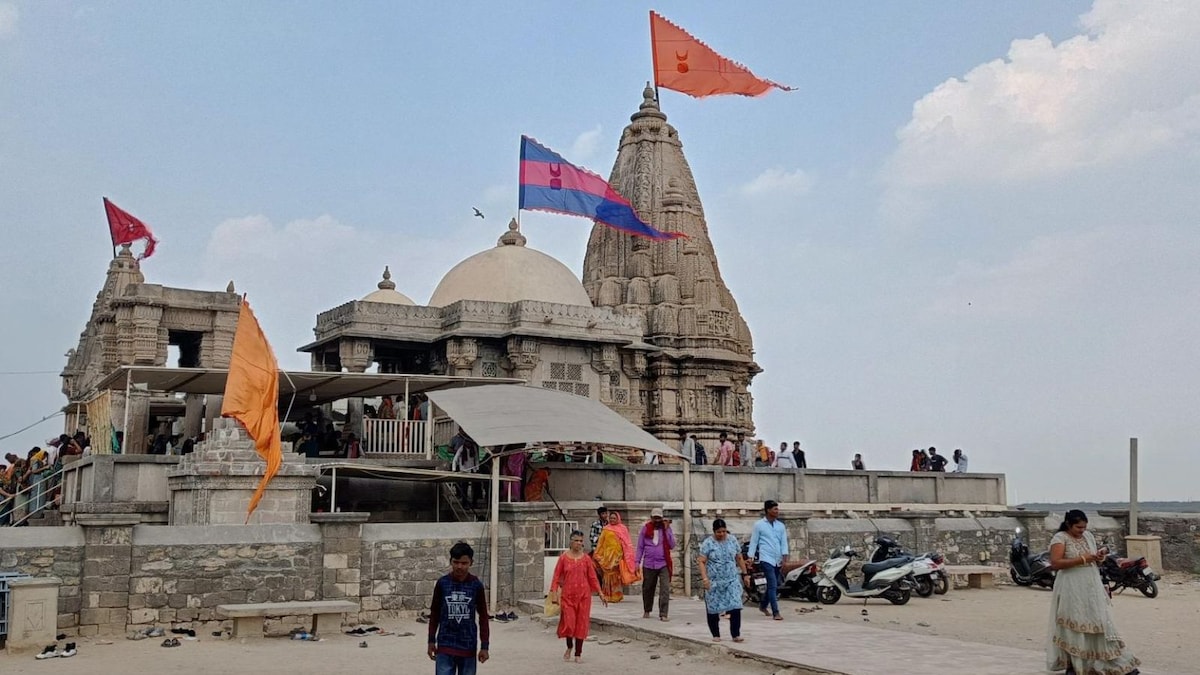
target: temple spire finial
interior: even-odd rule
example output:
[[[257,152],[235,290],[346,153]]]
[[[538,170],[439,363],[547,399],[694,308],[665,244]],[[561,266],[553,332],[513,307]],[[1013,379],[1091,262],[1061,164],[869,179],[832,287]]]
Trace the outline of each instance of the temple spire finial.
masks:
[[[382,274],[382,280],[377,284],[377,288],[381,290],[395,290],[396,284],[391,279],[392,275],[391,275],[389,266],[385,265],[385,269]]]
[[[512,218],[508,225],[508,231],[498,239],[497,246],[515,245],[516,246],[525,246],[527,242],[526,237],[519,232],[519,225],[516,219]]]
[[[656,90],[648,80],[643,91],[643,101],[639,107],[639,111],[633,114],[630,119],[633,121],[649,117],[666,121],[666,115],[661,110],[656,94]]]

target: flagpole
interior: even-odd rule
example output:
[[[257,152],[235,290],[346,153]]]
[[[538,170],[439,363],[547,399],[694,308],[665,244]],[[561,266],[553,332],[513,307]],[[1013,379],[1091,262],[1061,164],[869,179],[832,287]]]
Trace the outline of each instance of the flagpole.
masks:
[[[658,78],[658,56],[656,46],[657,45],[654,23],[654,11],[650,9],[650,27],[652,54],[652,71],[655,95],[655,102],[660,103],[659,99]]]

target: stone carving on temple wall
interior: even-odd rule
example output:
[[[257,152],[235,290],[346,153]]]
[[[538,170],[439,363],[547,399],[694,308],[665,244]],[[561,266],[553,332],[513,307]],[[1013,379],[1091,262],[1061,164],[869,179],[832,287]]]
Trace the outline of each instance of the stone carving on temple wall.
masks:
[[[474,363],[478,357],[478,346],[476,340],[472,338],[456,338],[447,342],[446,360],[449,365],[455,369],[455,375],[461,376],[470,375]]]
[[[366,339],[341,340],[338,345],[341,366],[349,372],[356,373],[363,373],[374,363],[374,347],[371,341]]]
[[[536,339],[513,336],[506,341],[506,351],[502,359],[502,364],[504,368],[512,373],[514,377],[532,381],[532,373],[541,361],[539,353],[539,344]]]

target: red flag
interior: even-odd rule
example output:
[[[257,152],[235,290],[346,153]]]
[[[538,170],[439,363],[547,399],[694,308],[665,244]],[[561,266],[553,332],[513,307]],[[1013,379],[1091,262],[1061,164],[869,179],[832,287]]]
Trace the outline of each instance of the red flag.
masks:
[[[144,259],[152,255],[158,242],[149,227],[133,216],[119,208],[107,199],[103,198],[113,246],[133,243],[140,240],[146,240],[145,249],[138,259]]]
[[[774,88],[792,92],[794,88],[755,76],[748,68],[722,56],[681,28],[651,10],[650,15],[653,59],[656,85],[684,93],[698,98],[712,95],[733,94],[748,96],[762,96]]]

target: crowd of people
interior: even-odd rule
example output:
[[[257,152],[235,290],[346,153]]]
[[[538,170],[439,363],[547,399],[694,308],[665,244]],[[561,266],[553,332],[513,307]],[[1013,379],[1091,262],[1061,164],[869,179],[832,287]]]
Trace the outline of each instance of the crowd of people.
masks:
[[[651,618],[657,594],[659,620],[669,621],[671,554],[676,542],[670,523],[658,508],[638,531],[636,546],[618,513],[601,505],[587,540],[581,530],[571,531],[569,547],[557,558],[546,606],[558,614],[557,637],[566,641],[562,660],[580,662],[589,632],[593,596],[597,594],[604,606],[624,599],[620,588],[642,580],[644,618]],[[1051,621],[1046,643],[1047,669],[1072,675],[1088,673],[1138,674],[1140,662],[1125,645],[1115,627],[1108,595],[1094,566],[1108,553],[1087,530],[1087,515],[1071,509],[1050,542],[1050,562],[1058,574],[1051,601]],[[763,615],[775,621],[784,621],[777,601],[777,583],[789,560],[789,540],[775,500],[764,502],[763,517],[755,523],[746,555],[722,518],[713,519],[712,534],[700,544],[696,559],[703,589],[707,625],[713,642],[722,641],[721,620],[727,618],[732,641],[742,643],[743,589],[750,585],[748,566],[753,559],[763,569],[767,582],[758,607]],[[477,664],[489,660],[490,638],[489,617],[483,583],[470,573],[474,552],[468,544],[459,541],[450,551],[451,571],[436,583],[428,618],[428,656],[435,661],[437,675],[474,675]]]
[[[0,526],[24,525],[26,516],[31,515],[45,508],[54,508],[59,502],[61,487],[61,468],[68,457],[85,455],[90,449],[90,442],[85,433],[79,432],[72,436],[64,434],[47,442],[45,448],[38,446],[31,448],[24,457],[11,452],[4,454],[4,461],[0,463]]]
[[[936,447],[929,447],[928,450],[918,449],[913,449],[910,467],[910,471],[917,472],[931,471],[936,472],[945,472],[949,461],[944,455],[938,453]],[[961,449],[956,449],[953,454],[952,459],[955,465],[953,473],[966,473],[968,466],[968,457]]]
[[[778,449],[772,449],[763,439],[753,440],[747,439],[744,433],[738,433],[731,439],[729,433],[723,432],[719,436],[717,447],[711,451],[693,434],[688,435],[681,445],[680,452],[695,465],[709,464],[736,467],[799,469],[809,468],[806,454],[799,441],[781,442]],[[914,449],[911,471],[945,471],[949,460],[931,447],[927,450]],[[955,465],[953,472],[966,473],[968,464],[967,455],[960,449],[955,449],[952,459]],[[858,471],[868,470],[861,453],[855,453],[850,461],[850,469]],[[642,463],[653,464],[659,461],[655,453],[646,453]]]

